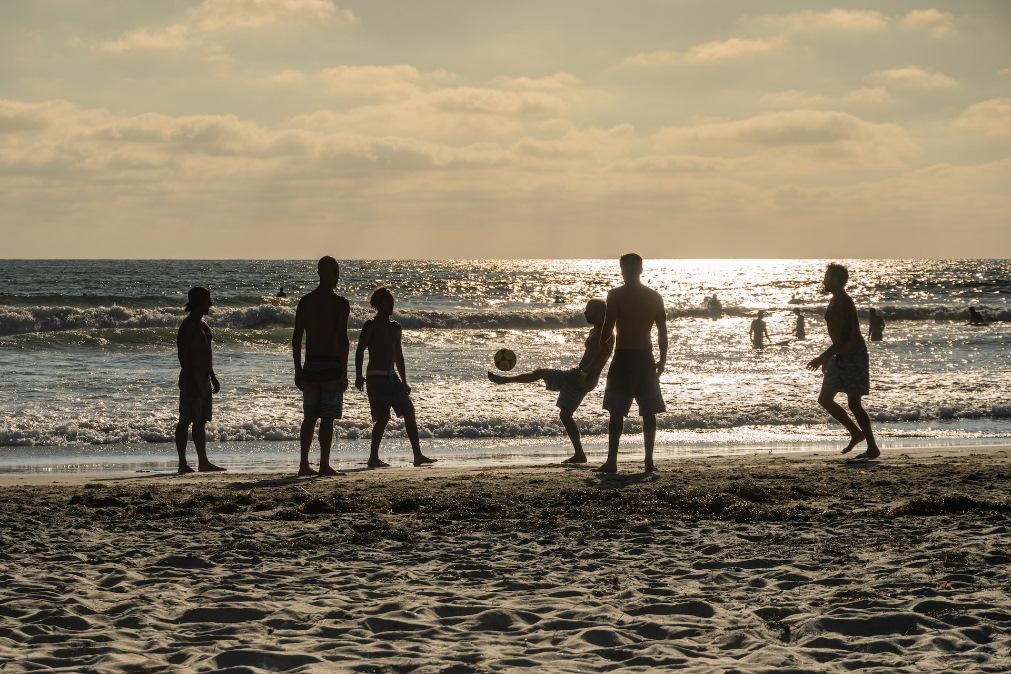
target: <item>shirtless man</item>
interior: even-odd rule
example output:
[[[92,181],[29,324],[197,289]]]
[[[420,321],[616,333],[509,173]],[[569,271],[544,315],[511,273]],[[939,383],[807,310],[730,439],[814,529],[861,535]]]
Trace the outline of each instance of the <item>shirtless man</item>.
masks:
[[[179,418],[175,431],[175,438],[178,456],[178,473],[184,474],[193,472],[186,459],[187,433],[192,424],[192,437],[198,456],[198,471],[203,472],[224,471],[207,459],[205,424],[212,419],[212,394],[219,393],[220,385],[212,367],[212,333],[202,318],[209,313],[212,303],[210,290],[203,287],[195,287],[188,290],[187,315],[177,332],[177,353],[180,366],[179,384],[180,392]]]
[[[642,259],[638,254],[630,253],[619,258],[624,284],[608,292],[605,318],[598,349],[602,355],[609,347],[608,341],[617,327],[614,356],[607,377],[603,406],[610,413],[608,459],[597,471],[614,474],[617,470],[617,454],[624,421],[630,410],[632,401],[636,401],[643,424],[646,473],[655,471],[653,456],[656,428],[656,414],[666,411],[659,384],[659,377],[664,371],[668,348],[666,316],[663,300],[659,294],[641,283]],[[657,329],[660,358],[654,362],[651,337],[654,324]]]
[[[759,310],[757,318],[752,321],[749,331],[749,336],[751,340],[753,348],[760,349],[765,348],[765,339],[770,339],[764,319],[764,311]]]
[[[348,386],[347,363],[349,348],[347,329],[350,306],[347,299],[334,293],[339,277],[339,265],[333,257],[325,256],[318,261],[319,286],[299,300],[296,312],[292,346],[295,371],[295,385],[303,394],[304,417],[300,433],[300,460],[298,476],[306,476],[318,474],[309,465],[308,454],[311,447],[316,424],[319,419],[320,464],[318,475],[337,475],[329,462],[335,419],[341,418],[343,410],[343,395]],[[303,332],[306,336],[305,363],[302,363],[302,344]]]

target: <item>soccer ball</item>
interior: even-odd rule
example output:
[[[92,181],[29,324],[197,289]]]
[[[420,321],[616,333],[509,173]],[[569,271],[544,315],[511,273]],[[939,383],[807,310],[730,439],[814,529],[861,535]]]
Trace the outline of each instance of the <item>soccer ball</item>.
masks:
[[[516,365],[517,359],[515,353],[509,349],[504,348],[497,351],[494,356],[494,361],[497,368],[503,371],[509,371]]]

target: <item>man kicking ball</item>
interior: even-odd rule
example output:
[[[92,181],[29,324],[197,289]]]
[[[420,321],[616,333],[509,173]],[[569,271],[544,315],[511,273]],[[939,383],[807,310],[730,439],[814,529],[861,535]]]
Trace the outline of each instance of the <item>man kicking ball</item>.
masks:
[[[602,370],[610,355],[614,345],[613,337],[608,337],[606,349],[600,349],[600,337],[605,315],[606,305],[602,300],[592,299],[587,304],[584,311],[585,319],[593,326],[584,344],[584,352],[577,368],[569,370],[541,369],[513,376],[502,376],[488,371],[488,379],[495,384],[544,382],[547,390],[560,392],[555,405],[559,408],[559,417],[574,448],[574,455],[562,462],[568,464],[580,464],[588,462],[582,447],[579,430],[572,416],[587,394],[596,387]]]

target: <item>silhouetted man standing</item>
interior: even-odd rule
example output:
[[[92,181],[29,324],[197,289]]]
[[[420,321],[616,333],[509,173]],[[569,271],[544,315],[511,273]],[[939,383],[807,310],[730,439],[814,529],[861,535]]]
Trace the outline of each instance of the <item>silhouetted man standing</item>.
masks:
[[[319,437],[321,453],[319,475],[337,475],[329,463],[335,419],[341,418],[343,409],[343,394],[348,389],[347,363],[349,348],[347,329],[350,306],[346,298],[334,293],[339,277],[339,265],[333,257],[325,256],[318,262],[319,286],[300,300],[296,312],[292,348],[295,370],[295,384],[303,393],[303,406],[304,416],[300,433],[300,461],[298,475],[302,476],[318,474],[309,465],[308,456],[317,420],[320,420]],[[302,332],[306,334],[305,364],[302,363]]]
[[[608,459],[597,471],[611,473],[617,472],[617,454],[624,421],[630,410],[632,401],[636,402],[643,421],[646,472],[654,472],[653,453],[656,429],[656,414],[666,411],[659,384],[659,376],[664,370],[668,348],[665,307],[661,295],[641,283],[642,259],[638,254],[630,253],[619,258],[624,284],[608,292],[605,320],[601,333],[599,350],[603,352],[608,347],[607,341],[617,328],[614,356],[607,377],[603,406],[610,413]],[[654,324],[657,329],[660,358],[654,362],[651,337]]]

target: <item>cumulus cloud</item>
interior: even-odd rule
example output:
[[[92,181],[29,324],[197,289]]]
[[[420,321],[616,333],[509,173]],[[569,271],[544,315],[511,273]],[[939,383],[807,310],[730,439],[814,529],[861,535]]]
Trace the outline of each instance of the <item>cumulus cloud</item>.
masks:
[[[903,28],[923,31],[933,38],[938,39],[947,37],[954,33],[955,27],[955,20],[953,15],[948,12],[935,9],[912,10],[903,17],[900,23]]]
[[[726,40],[709,42],[696,45],[686,52],[679,52],[667,50],[659,50],[635,54],[624,59],[621,65],[631,68],[661,68],[681,63],[698,64],[718,63],[743,60],[777,51],[781,49],[785,43],[781,38],[761,39],[730,38]]]
[[[187,11],[181,21],[160,27],[145,27],[129,32],[120,38],[103,42],[97,46],[100,51],[111,54],[124,54],[132,52],[180,52],[192,49],[202,50],[205,54],[220,57],[221,48],[216,39],[226,34],[279,25],[304,24],[339,21],[354,22],[352,11],[339,8],[330,0],[203,0],[199,5]]]
[[[987,100],[975,104],[966,109],[954,122],[955,127],[970,130],[994,137],[1011,137],[1011,98],[1004,97]]]
[[[903,67],[876,71],[869,76],[875,80],[893,83],[911,88],[925,90],[934,90],[951,88],[957,85],[956,80],[950,76],[937,71],[929,71],[916,66]]]
[[[682,147],[711,146],[735,146],[755,149],[764,152],[773,151],[787,157],[791,160],[818,164],[833,163],[856,165],[874,164],[895,167],[903,164],[919,152],[919,146],[903,128],[897,125],[873,123],[849,114],[833,111],[805,110],[784,111],[764,113],[740,120],[702,122],[691,126],[665,128],[656,135],[663,144]]]
[[[764,94],[761,98],[762,105],[778,108],[815,108],[845,105],[875,105],[883,103],[890,99],[890,95],[887,89],[883,87],[862,87],[844,93],[838,96],[825,95],[801,90],[786,90]]]
[[[456,78],[445,70],[422,72],[412,65],[400,64],[399,65],[339,66],[322,70],[316,76],[324,85],[331,94],[355,98],[397,98],[414,94],[424,87],[450,83]]]
[[[825,32],[863,33],[880,31],[888,27],[890,19],[880,11],[831,9],[827,11],[803,11],[772,15],[765,15],[758,18],[758,24],[796,33]]]

